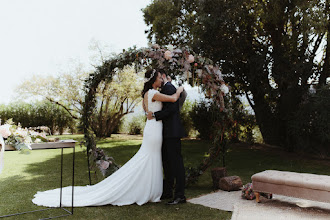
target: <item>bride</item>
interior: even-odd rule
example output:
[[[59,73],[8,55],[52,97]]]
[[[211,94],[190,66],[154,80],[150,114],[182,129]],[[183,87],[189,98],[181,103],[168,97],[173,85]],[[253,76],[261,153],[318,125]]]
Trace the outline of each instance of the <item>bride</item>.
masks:
[[[121,206],[136,203],[140,205],[150,202],[159,202],[162,194],[163,186],[163,175],[161,154],[162,138],[162,122],[153,119],[147,121],[144,129],[142,145],[137,153],[124,165],[117,171],[102,181],[94,185],[78,186],[74,186],[74,207],[93,206],[98,206],[110,204]],[[161,94],[157,89],[161,87],[163,81],[160,73],[153,69],[145,72],[145,81],[144,88],[142,92],[144,110],[155,112],[162,109],[162,102],[176,102],[184,88],[180,86],[172,96]],[[60,188],[36,193],[32,202],[38,205],[50,207],[59,207],[60,203]],[[71,207],[72,195],[71,186],[63,188],[62,195],[62,206]]]

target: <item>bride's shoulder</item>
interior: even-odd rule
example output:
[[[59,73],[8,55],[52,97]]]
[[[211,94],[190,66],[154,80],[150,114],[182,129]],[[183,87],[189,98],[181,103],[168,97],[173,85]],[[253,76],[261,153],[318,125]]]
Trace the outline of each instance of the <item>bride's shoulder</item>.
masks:
[[[154,98],[155,94],[159,93],[159,91],[155,89],[150,89],[148,92],[148,99],[152,100]]]
[[[154,94],[160,92],[158,90],[154,89],[149,89],[148,93],[153,93]]]

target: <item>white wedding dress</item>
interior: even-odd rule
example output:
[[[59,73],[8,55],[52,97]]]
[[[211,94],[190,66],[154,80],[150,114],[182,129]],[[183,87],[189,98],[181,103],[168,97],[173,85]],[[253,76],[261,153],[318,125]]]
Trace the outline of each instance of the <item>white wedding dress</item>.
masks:
[[[142,144],[138,152],[124,165],[118,170],[110,176],[102,181],[94,185],[78,186],[74,186],[74,207],[95,206],[100,206],[109,204],[121,206],[136,203],[140,205],[150,202],[159,202],[163,188],[163,177],[161,153],[162,139],[162,122],[154,119],[147,121],[143,134],[143,139]],[[59,207],[60,201],[60,189],[55,189],[42,192],[38,192],[34,196],[33,202],[37,205],[51,207]],[[162,109],[162,103],[158,101],[152,102],[152,99],[157,90],[151,89],[148,92],[148,110],[154,112]],[[72,199],[72,186],[63,187],[62,196],[62,207],[70,207]]]

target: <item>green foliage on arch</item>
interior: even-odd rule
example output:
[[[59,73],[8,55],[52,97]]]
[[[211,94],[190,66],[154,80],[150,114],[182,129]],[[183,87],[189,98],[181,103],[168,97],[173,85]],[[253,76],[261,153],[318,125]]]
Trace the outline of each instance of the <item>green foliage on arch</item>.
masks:
[[[105,61],[102,65],[97,67],[94,73],[90,74],[85,83],[85,91],[86,95],[81,119],[81,123],[84,133],[86,149],[90,152],[90,159],[97,164],[102,173],[106,176],[110,175],[114,171],[120,167],[115,163],[113,158],[109,157],[101,150],[96,147],[96,141],[91,128],[92,115],[97,104],[96,95],[96,91],[99,84],[104,81],[111,82],[115,72],[123,68],[127,65],[133,65],[137,72],[143,69],[152,68],[161,68],[168,72],[175,80],[187,81],[192,85],[200,85],[202,89],[206,90],[208,95],[213,98],[221,112],[224,108],[223,95],[228,92],[228,88],[224,86],[224,83],[219,66],[215,65],[212,60],[199,56],[187,48],[175,48],[171,45],[166,48],[161,48],[156,44],[148,48],[143,48],[139,49],[133,48],[126,50],[114,57]]]

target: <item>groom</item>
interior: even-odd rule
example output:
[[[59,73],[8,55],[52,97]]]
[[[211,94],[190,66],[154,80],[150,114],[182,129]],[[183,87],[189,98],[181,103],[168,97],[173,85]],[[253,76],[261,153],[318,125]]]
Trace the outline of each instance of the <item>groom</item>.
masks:
[[[181,139],[185,134],[180,118],[179,109],[183,103],[187,93],[184,91],[181,95],[179,100],[174,103],[163,102],[163,107],[161,111],[155,112],[148,112],[147,118],[149,119],[156,118],[157,121],[162,119],[163,125],[163,135],[162,154],[162,158],[164,173],[163,193],[161,199],[168,199],[173,197],[173,200],[166,203],[170,205],[175,205],[181,203],[185,203],[186,199],[184,195],[185,177],[185,173],[182,155],[181,154]],[[168,80],[168,74],[163,70],[161,69],[157,71],[160,72],[163,80],[163,86],[160,92],[167,95],[172,95],[176,92],[176,88]],[[175,185],[174,198],[173,195],[173,190],[174,180],[175,181]]]

